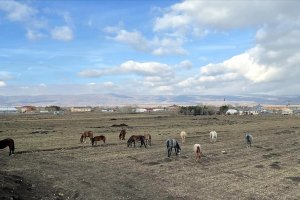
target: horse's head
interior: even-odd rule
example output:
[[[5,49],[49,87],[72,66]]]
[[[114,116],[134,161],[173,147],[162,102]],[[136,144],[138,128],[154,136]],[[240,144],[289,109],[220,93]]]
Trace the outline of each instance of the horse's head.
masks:
[[[129,147],[131,145],[132,141],[132,137],[130,137],[127,142],[127,146]]]

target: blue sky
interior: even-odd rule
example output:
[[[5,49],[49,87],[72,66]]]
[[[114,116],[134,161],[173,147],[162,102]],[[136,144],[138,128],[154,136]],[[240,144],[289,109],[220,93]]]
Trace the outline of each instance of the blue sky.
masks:
[[[0,95],[80,94],[91,93],[146,94],[152,95],[163,94],[197,94],[246,95],[259,94],[282,95],[299,95],[300,55],[300,3],[296,1],[225,1],[207,1],[197,0],[175,1],[147,0],[143,1],[133,0],[74,1],[70,0],[62,1],[55,0],[43,1],[28,0],[24,1],[0,0]]]

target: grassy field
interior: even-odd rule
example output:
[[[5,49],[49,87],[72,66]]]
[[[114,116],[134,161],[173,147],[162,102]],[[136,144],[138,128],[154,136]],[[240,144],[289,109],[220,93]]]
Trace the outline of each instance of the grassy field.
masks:
[[[7,199],[273,199],[300,199],[300,116],[267,115],[269,116],[184,116],[164,113],[156,114],[135,114],[97,113],[91,113],[56,115],[22,115],[0,116],[0,140],[9,137],[14,138],[16,147],[15,155],[8,157],[8,148],[0,150],[0,198]],[[128,148],[125,141],[119,141],[118,136],[121,128],[117,126],[124,123],[128,125],[126,139],[132,134],[152,134],[152,146],[146,148]],[[186,143],[182,145],[182,153],[178,156],[172,153],[171,158],[167,158],[165,142],[166,138],[174,138],[180,141],[179,133],[184,129],[188,134]],[[96,135],[104,134],[107,138],[107,144],[98,141],[98,145],[93,147],[90,143],[79,144],[80,133],[89,129]],[[195,143],[200,143],[205,157],[201,158],[200,162],[196,162],[192,148]],[[250,132],[254,137],[254,144],[252,148],[246,148],[244,136],[246,132]],[[216,143],[210,143],[208,133],[215,129],[218,133],[218,139]],[[226,154],[221,153],[226,150]]]

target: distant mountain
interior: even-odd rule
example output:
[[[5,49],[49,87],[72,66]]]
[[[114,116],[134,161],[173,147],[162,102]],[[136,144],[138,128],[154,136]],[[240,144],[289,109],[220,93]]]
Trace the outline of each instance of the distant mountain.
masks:
[[[115,94],[97,94],[75,95],[49,95],[27,96],[0,96],[0,106],[22,106],[26,105],[41,106],[57,105],[58,106],[113,106],[136,105],[170,105],[174,104],[181,105],[210,104],[220,105],[224,104],[272,104],[279,105],[296,104],[300,104],[300,96],[270,96],[266,95],[260,96],[244,96],[240,95],[232,96],[204,95],[137,95],[133,96],[131,95]]]

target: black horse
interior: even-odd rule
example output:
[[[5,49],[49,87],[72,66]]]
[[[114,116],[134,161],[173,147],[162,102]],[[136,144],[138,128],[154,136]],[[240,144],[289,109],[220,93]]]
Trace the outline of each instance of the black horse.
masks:
[[[128,139],[127,144],[128,147],[133,145],[131,144],[134,143],[134,147],[135,147],[135,143],[136,141],[140,141],[141,142],[141,146],[139,147],[142,147],[144,145],[145,148],[147,148],[145,142],[145,137],[142,135],[133,135]]]
[[[168,157],[172,156],[171,155],[172,150],[174,147],[176,155],[178,155],[180,153],[181,149],[178,142],[174,139],[168,139],[166,142],[167,149],[168,153]]]
[[[0,149],[3,149],[8,146],[9,148],[9,156],[13,154],[14,154],[15,147],[14,142],[14,140],[10,138],[6,138],[8,139],[1,140],[0,143]]]

